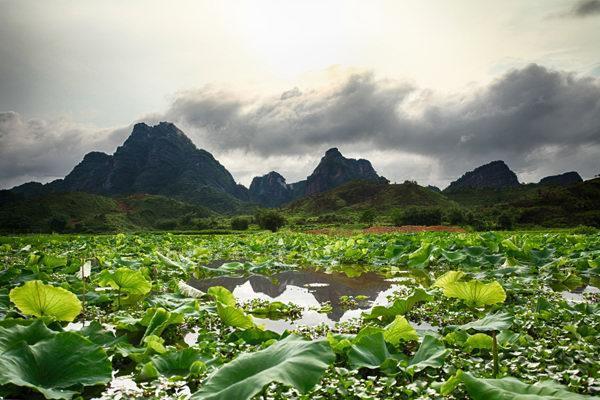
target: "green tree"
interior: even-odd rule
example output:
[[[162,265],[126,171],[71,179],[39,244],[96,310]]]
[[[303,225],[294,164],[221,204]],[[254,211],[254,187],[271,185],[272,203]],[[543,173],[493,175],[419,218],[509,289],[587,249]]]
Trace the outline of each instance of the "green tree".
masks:
[[[364,211],[363,211],[361,215],[360,216],[360,222],[363,223],[367,224],[369,226],[373,225],[374,222],[376,217],[376,212],[372,209],[368,209]]]
[[[393,223],[397,226],[408,225],[440,225],[442,220],[442,210],[436,207],[428,207],[412,206],[402,210],[395,210],[392,216]]]
[[[247,218],[241,217],[236,217],[231,220],[231,228],[234,230],[247,230],[249,226],[249,221]]]
[[[52,218],[49,222],[49,227],[51,231],[60,233],[65,231],[68,223],[67,219],[65,216],[59,215],[61,216],[56,216]]]
[[[504,230],[512,230],[513,228],[514,223],[514,219],[512,215],[508,212],[503,212],[503,213],[499,215],[497,223],[499,229]]]
[[[446,216],[446,218],[449,224],[454,225],[463,225],[465,222],[465,216],[463,212],[460,208],[451,208],[447,211]]]
[[[273,210],[261,210],[256,214],[255,219],[258,225],[263,229],[267,229],[273,232],[277,231],[285,224],[285,220],[283,216],[279,213]]]

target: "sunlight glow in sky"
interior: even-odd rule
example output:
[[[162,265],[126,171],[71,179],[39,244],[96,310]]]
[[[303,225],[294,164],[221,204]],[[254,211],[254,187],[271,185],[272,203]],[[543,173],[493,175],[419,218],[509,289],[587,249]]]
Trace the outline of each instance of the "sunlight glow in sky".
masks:
[[[295,88],[304,95],[337,87],[352,74],[371,74],[378,82],[412,86],[413,111],[405,100],[402,112],[420,114],[425,104],[459,104],[514,69],[521,69],[532,63],[579,77],[600,78],[600,16],[577,13],[578,4],[597,0],[485,0],[371,0],[308,0],[198,1],[114,0],[66,1],[0,0],[0,112],[16,112],[23,120],[70,121],[70,125],[96,132],[124,129],[137,120],[160,118],[186,93],[209,90],[242,99],[246,108],[256,107]],[[305,175],[324,150],[320,147],[308,158],[299,154],[289,159],[289,174]],[[197,137],[196,144],[213,152],[226,166],[241,164],[231,149],[222,149],[214,143],[201,143]],[[10,178],[0,176],[0,186],[30,178],[46,179],[33,172]],[[252,174],[264,174],[272,162],[265,162],[239,178],[246,184]],[[77,157],[92,149],[92,140],[79,139]],[[382,150],[350,144],[350,151],[357,154]],[[440,184],[448,179],[428,171],[422,178]],[[380,164],[394,171],[391,155]],[[432,159],[428,154],[406,156],[421,160]],[[306,162],[298,173],[295,162],[303,157]],[[1,135],[0,154],[9,147]],[[56,169],[58,177],[70,170],[65,166]],[[427,171],[440,170],[433,165],[427,165]],[[540,173],[522,170],[536,178]],[[392,179],[406,176],[392,172]],[[244,153],[251,159],[258,154]]]

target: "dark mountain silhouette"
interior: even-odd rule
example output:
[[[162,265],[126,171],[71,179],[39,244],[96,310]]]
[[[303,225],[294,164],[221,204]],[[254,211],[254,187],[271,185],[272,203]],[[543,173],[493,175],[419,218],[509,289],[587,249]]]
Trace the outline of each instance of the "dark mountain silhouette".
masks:
[[[540,180],[539,184],[543,185],[562,186],[567,186],[578,183],[583,182],[582,177],[578,173],[574,171],[569,171],[571,172],[566,172],[562,174],[550,176],[544,178]]]
[[[325,154],[316,168],[311,175],[307,177],[306,184],[305,195],[311,195],[324,192],[331,189],[353,180],[380,180],[379,176],[373,168],[370,162],[364,159],[349,159],[344,157],[337,148],[330,148]]]
[[[64,179],[55,181],[43,186],[39,184],[31,183],[12,189],[13,192],[31,196],[51,192],[83,192],[113,196],[140,193],[163,195],[206,206],[217,211],[230,211],[249,199],[247,189],[235,182],[231,174],[209,152],[197,148],[189,138],[172,123],[162,122],[155,126],[139,123],[135,125],[131,134],[113,155],[97,152],[87,153],[83,159]]]
[[[387,183],[387,179],[378,175],[368,160],[360,159],[350,159],[343,156],[337,148],[330,148],[324,155],[311,175],[305,180],[290,184],[286,184],[285,178],[278,173],[273,171],[266,175],[254,178],[249,190],[251,200],[266,206],[278,206],[293,200],[308,196],[326,192],[351,181],[360,180]]]
[[[293,191],[290,185],[287,184],[285,178],[275,171],[272,171],[263,176],[253,178],[249,190],[250,200],[259,204],[269,207],[274,207],[290,201],[293,197]]]
[[[466,189],[497,189],[515,187],[519,186],[519,182],[515,173],[502,161],[493,161],[466,173],[447,187],[443,192],[451,192],[460,191]]]
[[[250,189],[236,183],[231,174],[209,152],[197,148],[189,138],[173,124],[162,121],[159,125],[136,124],[127,140],[111,155],[100,152],[90,152],[65,178],[46,184],[31,182],[6,190],[0,190],[0,224],[8,231],[46,231],[52,220],[63,220],[73,229],[80,225],[90,231],[140,227],[207,226],[201,219],[220,213],[252,213],[257,204],[269,207],[289,205],[282,211],[310,215],[326,213],[349,213],[369,209],[384,213],[396,208],[415,206],[438,207],[444,209],[455,207],[508,207],[520,210],[518,222],[545,224],[563,225],[574,223],[598,224],[598,180],[583,182],[578,173],[570,172],[544,178],[537,184],[519,184],[517,177],[503,161],[494,161],[464,174],[441,193],[434,187],[425,188],[408,181],[401,185],[390,185],[386,179],[378,175],[368,160],[345,158],[336,147],[329,149],[306,180],[288,184],[283,176],[274,171],[253,179]],[[179,209],[171,216],[178,221],[169,221],[170,208]],[[35,210],[44,205],[43,213]]]

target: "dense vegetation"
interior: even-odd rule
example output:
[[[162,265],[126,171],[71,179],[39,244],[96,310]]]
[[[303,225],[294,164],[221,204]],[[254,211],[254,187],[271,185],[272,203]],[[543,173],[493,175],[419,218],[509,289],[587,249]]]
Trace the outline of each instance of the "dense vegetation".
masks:
[[[277,211],[287,223],[300,229],[318,227],[325,224],[340,225],[447,225],[460,226],[479,231],[498,229],[553,227],[574,227],[580,225],[600,226],[600,178],[565,187],[541,185],[522,185],[516,188],[465,190],[444,194],[409,181],[402,184],[387,184],[369,181],[354,181],[327,192],[296,201]],[[84,193],[57,193],[23,200],[6,192],[0,198],[0,232],[7,233],[47,232],[78,233],[134,231],[207,231],[238,229],[232,227],[233,220],[240,221],[234,216],[218,214],[203,207],[156,195],[135,195],[124,197],[108,197]],[[255,216],[269,213],[249,205],[237,215],[258,226],[260,219]]]
[[[193,237],[168,234],[81,236],[63,235],[0,237],[0,396],[10,398],[110,398],[245,399],[255,397],[275,399],[380,399],[473,398],[582,399],[600,393],[600,299],[596,289],[573,295],[571,290],[600,284],[600,235],[569,233],[439,233],[333,236],[285,232]],[[279,333],[262,328],[257,318],[291,320],[306,311],[300,307],[263,298],[241,304],[226,288],[216,285],[203,292],[187,284],[190,280],[221,276],[269,276],[291,270],[321,271],[357,280],[374,273],[399,284],[385,304],[365,309],[354,318],[331,327],[319,325]],[[331,306],[322,303],[319,313],[331,312]],[[358,297],[342,299],[344,304],[360,302]]]

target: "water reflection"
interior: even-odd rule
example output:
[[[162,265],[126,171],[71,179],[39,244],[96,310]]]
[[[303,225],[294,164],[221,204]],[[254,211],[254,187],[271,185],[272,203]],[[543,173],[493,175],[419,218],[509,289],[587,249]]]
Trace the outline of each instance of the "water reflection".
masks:
[[[271,276],[253,275],[246,277],[237,277],[223,276],[199,280],[192,280],[189,284],[203,291],[212,286],[223,286],[230,290],[240,302],[258,299],[296,304],[304,309],[300,319],[293,321],[255,318],[256,322],[276,332],[281,332],[286,329],[293,329],[302,325],[314,326],[324,324],[331,327],[337,322],[343,322],[355,317],[359,317],[361,313],[375,305],[383,305],[388,304],[387,297],[397,290],[411,283],[410,279],[404,278],[400,281],[387,279],[377,274],[371,272],[365,273],[358,277],[352,278],[340,273],[326,273],[315,271],[304,270],[300,271],[287,271],[275,274]],[[366,300],[357,302],[356,306],[353,310],[345,308],[340,300],[340,296],[351,296],[355,297],[360,295],[365,296]],[[327,314],[316,311],[325,303],[331,304],[332,311]]]

